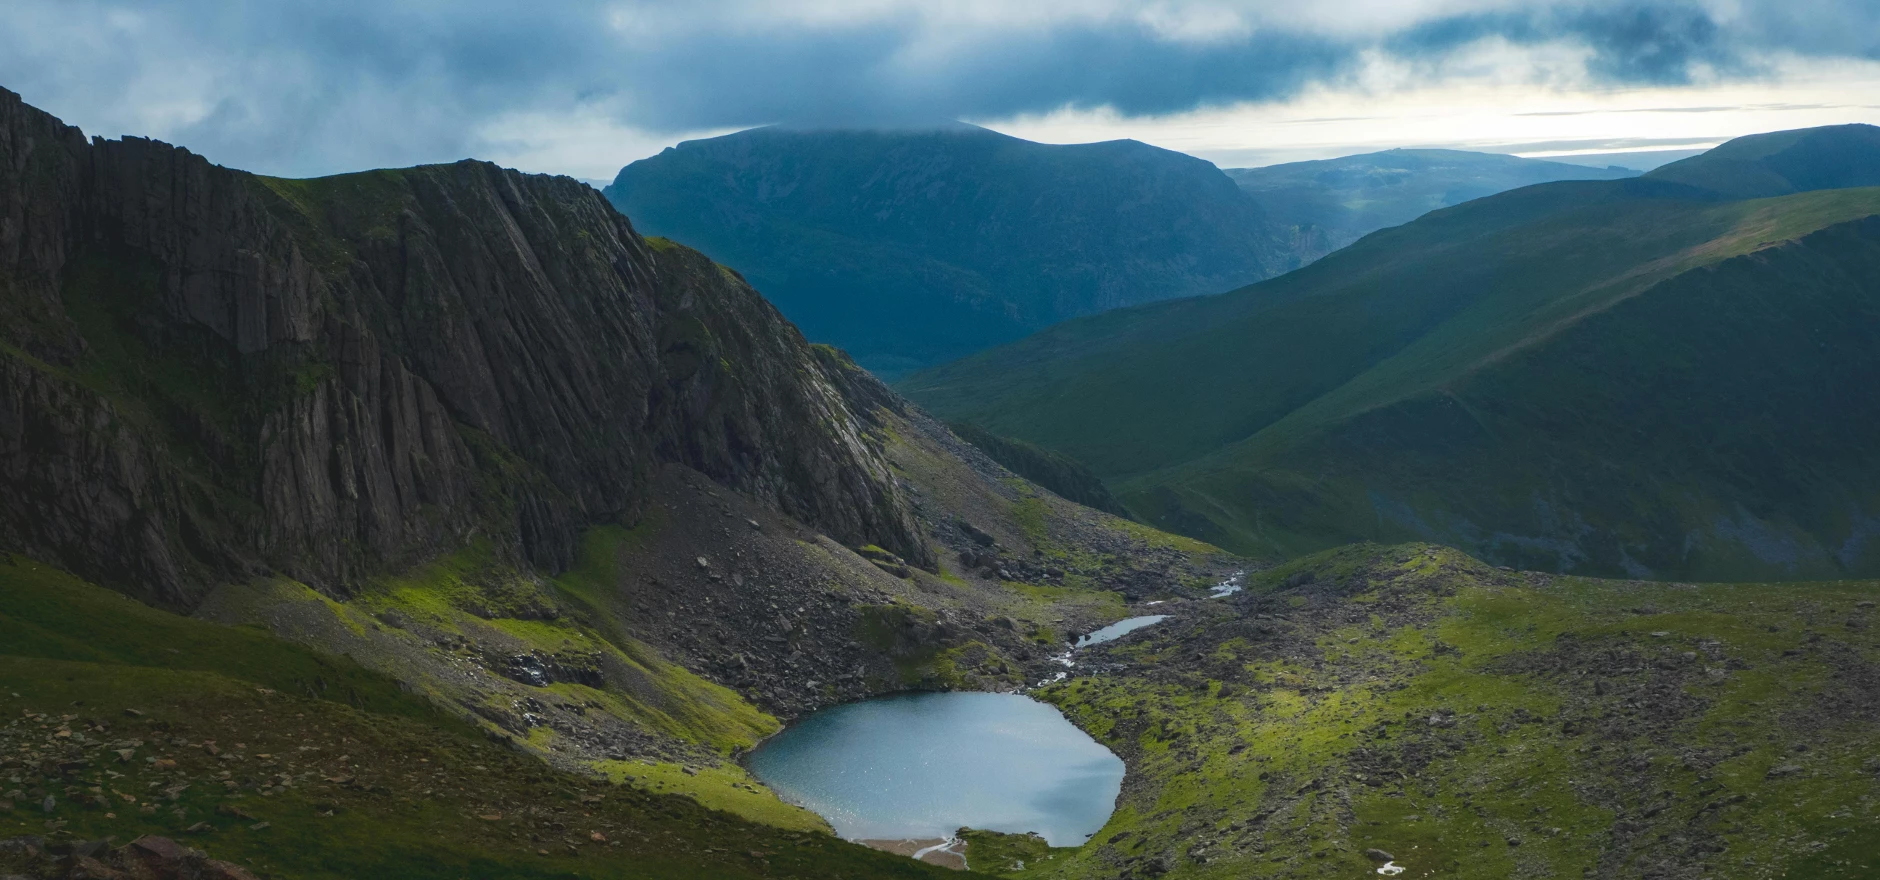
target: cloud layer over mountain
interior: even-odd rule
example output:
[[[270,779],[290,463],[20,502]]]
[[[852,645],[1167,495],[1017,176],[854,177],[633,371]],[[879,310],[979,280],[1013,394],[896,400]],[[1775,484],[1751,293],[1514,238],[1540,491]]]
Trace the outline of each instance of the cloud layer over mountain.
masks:
[[[1143,116],[1292,96],[1307,86],[1389,82],[1424,85],[1460,78],[1525,79],[1547,87],[1581,89],[1623,84],[1671,85],[1769,77],[1793,59],[1880,59],[1880,4],[1856,0],[1366,0],[1337,4],[1301,4],[1287,0],[1037,0],[1033,2],[876,0],[504,3],[493,0],[282,0],[264,5],[223,0],[14,0],[0,11],[0,82],[98,133],[152,131],[227,163],[290,175],[525,150],[558,137],[600,142],[795,120],[887,121],[941,117],[995,118],[1081,106]]]

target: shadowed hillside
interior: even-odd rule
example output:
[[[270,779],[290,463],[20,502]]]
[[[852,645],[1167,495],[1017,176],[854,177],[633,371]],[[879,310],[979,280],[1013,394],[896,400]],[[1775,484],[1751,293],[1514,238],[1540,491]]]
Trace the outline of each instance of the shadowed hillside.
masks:
[[[1880,462],[1865,439],[1875,427],[1880,262],[1880,189],[1827,189],[1756,200],[1729,200],[1700,157],[1636,180],[1542,184],[1457,206],[1369,237],[1303,270],[1226,295],[1155,305],[1068,323],[1018,343],[909,378],[903,390],[940,413],[1067,453],[1097,469],[1138,516],[1250,553],[1285,556],[1362,538],[1446,540],[1501,562],[1560,570],[1705,579],[1826,577],[1880,570],[1871,536],[1880,502]],[[1761,137],[1796,146],[1751,151],[1782,171],[1788,189],[1865,180],[1872,129],[1857,126]],[[1749,148],[1735,141],[1714,152],[1729,158]]]
[[[957,122],[932,127],[883,130],[813,130],[773,127],[685,143],[625,167],[606,193],[646,231],[685,243],[740,271],[813,339],[849,349],[864,367],[888,375],[957,357],[1071,317],[1143,302],[1226,290],[1297,266],[1288,232],[1276,226],[1217,169],[1205,161],[1132,141],[1068,145],[1040,145]]]
[[[1372,231],[1408,222],[1428,212],[1524,186],[1560,180],[1608,180],[1635,176],[1637,172],[1623,168],[1600,168],[1497,154],[1435,149],[1396,149],[1374,153],[1253,168],[1226,169],[1226,173],[1281,225],[1318,231],[1310,241],[1322,250],[1299,255],[1307,261],[1347,245]]]

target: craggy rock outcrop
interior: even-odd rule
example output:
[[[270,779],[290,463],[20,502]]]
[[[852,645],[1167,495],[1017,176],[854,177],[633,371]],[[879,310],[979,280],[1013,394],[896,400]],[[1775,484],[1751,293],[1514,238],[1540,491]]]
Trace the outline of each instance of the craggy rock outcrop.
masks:
[[[145,139],[87,140],[81,133],[0,90],[0,486],[0,544],[169,604],[189,605],[207,584],[277,571],[340,594],[359,579],[488,536],[519,560],[553,572],[569,564],[582,528],[637,515],[649,475],[662,462],[683,463],[852,545],[878,544],[917,562],[930,562],[907,502],[827,367],[791,325],[735,274],[684,248],[643,239],[597,192],[568,178],[527,175],[476,162],[299,181],[268,179],[216,166],[188,151]]]

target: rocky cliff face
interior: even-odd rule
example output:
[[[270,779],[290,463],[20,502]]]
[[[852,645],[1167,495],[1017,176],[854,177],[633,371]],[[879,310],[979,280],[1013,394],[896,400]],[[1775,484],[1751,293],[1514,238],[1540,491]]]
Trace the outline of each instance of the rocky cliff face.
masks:
[[[302,181],[268,179],[216,166],[184,150],[148,140],[94,141],[0,89],[0,493],[0,544],[171,604],[190,604],[206,584],[276,571],[338,593],[371,573],[417,561],[481,535],[536,568],[565,568],[580,529],[637,515],[651,473],[663,461],[685,464],[850,544],[878,544],[916,561],[930,560],[903,494],[824,365],[797,332],[736,275],[681,247],[649,244],[595,191],[570,179],[530,176],[475,162]]]

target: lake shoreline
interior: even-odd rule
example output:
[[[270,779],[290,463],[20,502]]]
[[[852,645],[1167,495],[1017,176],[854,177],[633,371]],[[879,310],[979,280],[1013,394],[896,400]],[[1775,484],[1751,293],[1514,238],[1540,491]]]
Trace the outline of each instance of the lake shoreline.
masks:
[[[916,859],[928,863],[963,871],[968,870],[967,851],[969,842],[959,837],[942,838],[896,839],[858,839],[850,841],[875,849]]]

